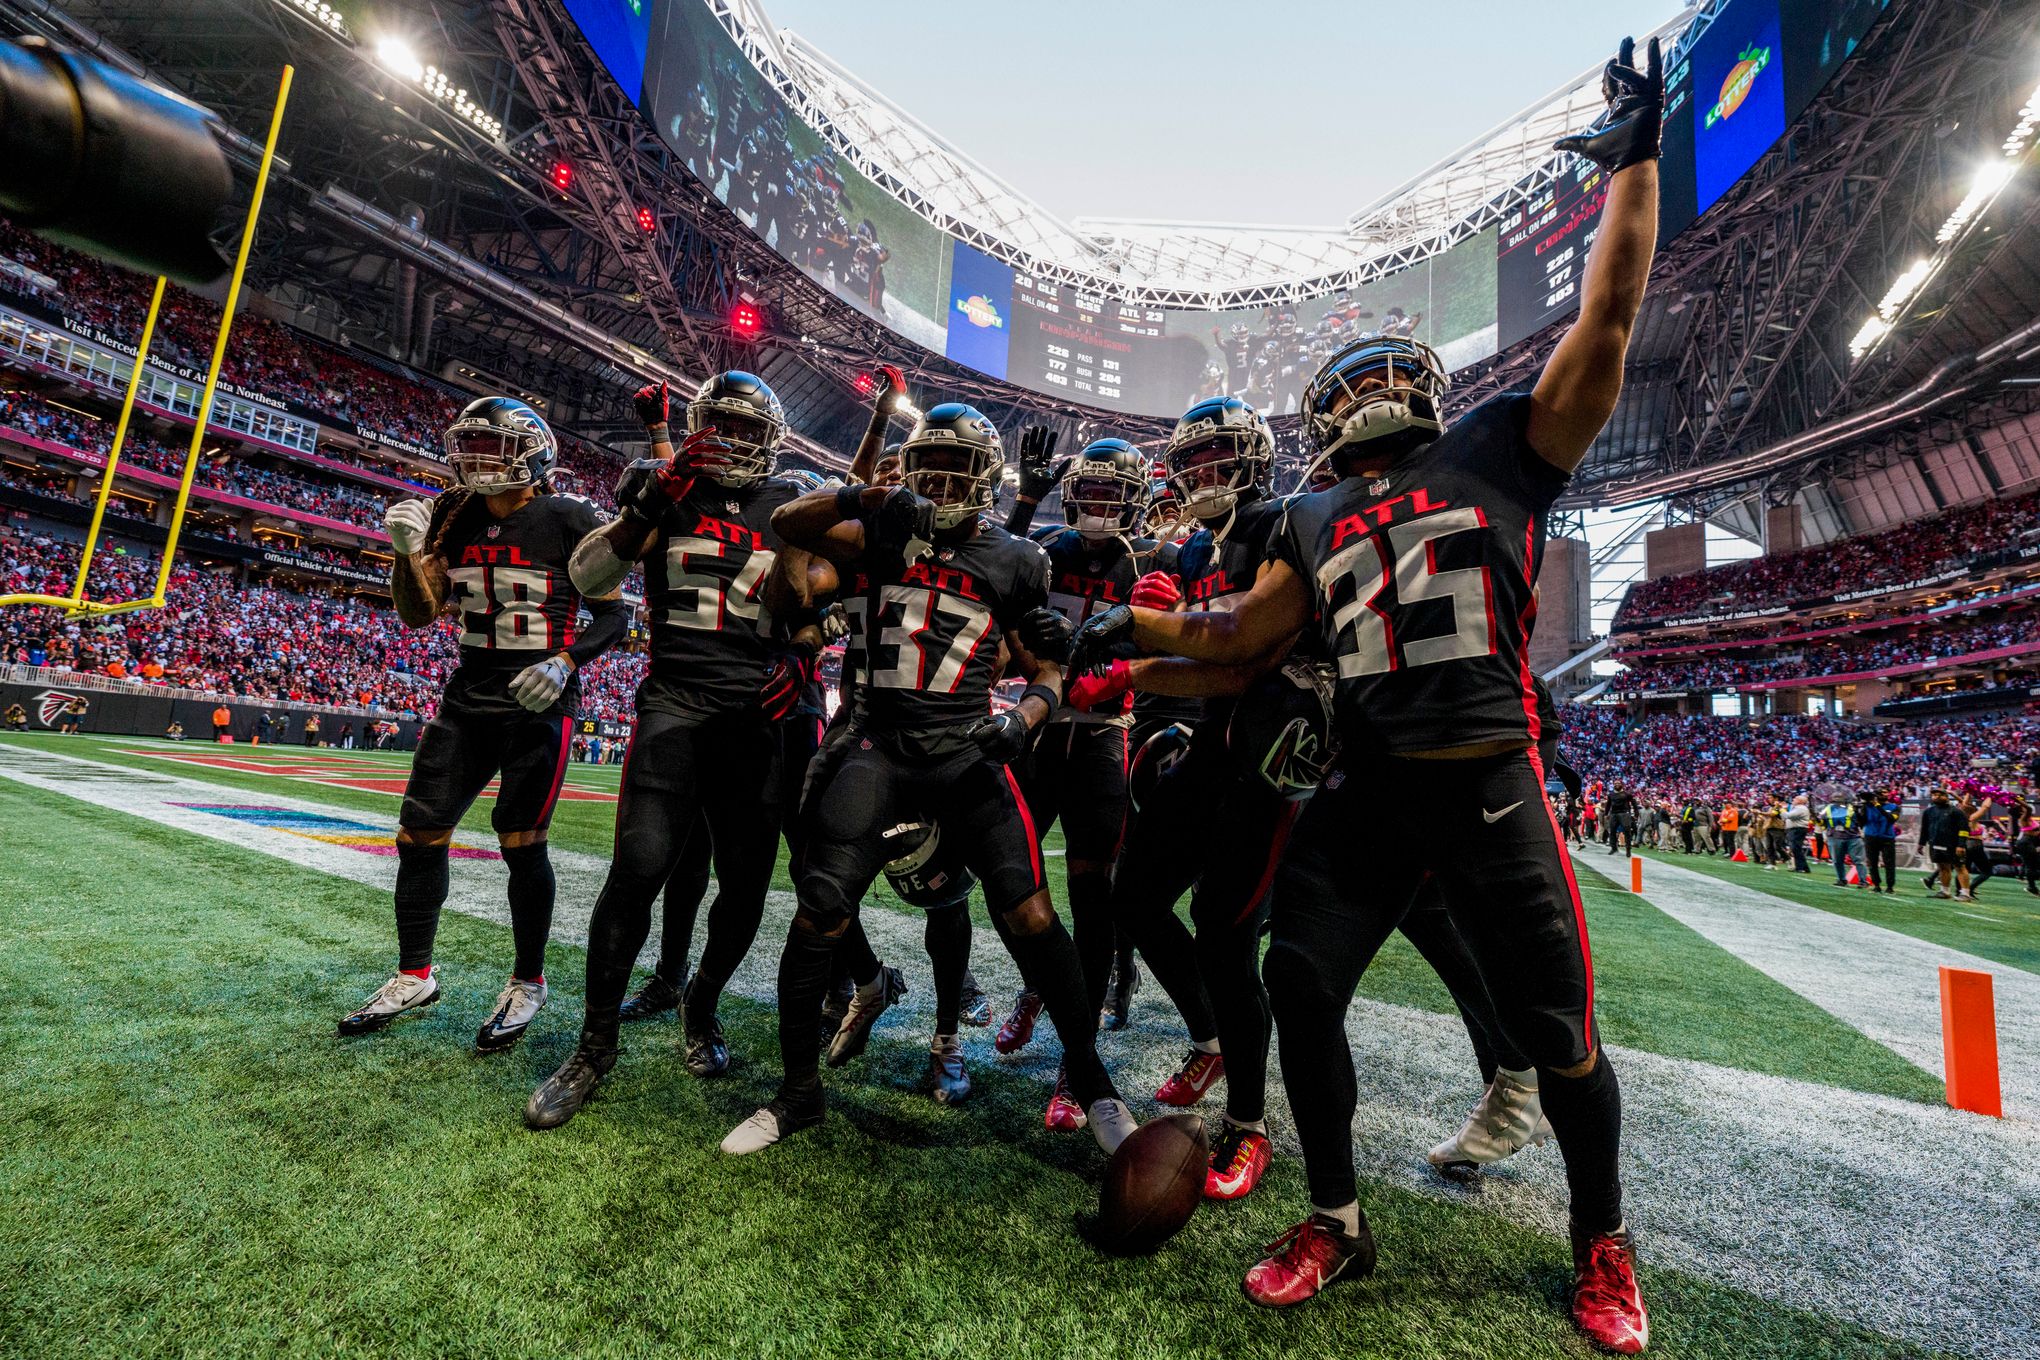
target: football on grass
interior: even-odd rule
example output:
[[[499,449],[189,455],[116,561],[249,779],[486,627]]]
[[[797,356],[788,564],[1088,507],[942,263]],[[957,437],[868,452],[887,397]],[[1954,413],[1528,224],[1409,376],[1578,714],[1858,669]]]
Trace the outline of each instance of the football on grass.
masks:
[[[1195,1114],[1178,1113],[1143,1124],[1112,1154],[1105,1173],[1098,1216],[1087,1225],[1089,1238],[1101,1249],[1117,1256],[1150,1254],[1187,1223],[1203,1196],[1209,1152],[1204,1121]]]

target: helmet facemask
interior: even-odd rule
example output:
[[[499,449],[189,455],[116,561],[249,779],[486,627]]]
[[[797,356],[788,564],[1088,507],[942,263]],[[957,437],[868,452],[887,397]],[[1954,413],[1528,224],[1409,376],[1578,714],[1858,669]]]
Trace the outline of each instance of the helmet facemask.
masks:
[[[456,485],[480,495],[495,495],[529,488],[541,481],[552,460],[546,456],[554,447],[552,433],[536,415],[527,415],[521,422],[513,416],[510,424],[464,415],[447,428],[442,438],[442,448]]]
[[[1131,473],[1109,461],[1078,458],[1066,472],[1061,486],[1064,521],[1088,540],[1099,541],[1139,535],[1143,530],[1147,484],[1145,474]]]
[[[767,417],[749,403],[711,398],[691,401],[686,408],[686,428],[690,435],[712,427],[718,440],[729,446],[726,469],[713,474],[713,479],[727,488],[752,485],[770,474],[784,425]]]
[[[903,485],[935,505],[934,523],[937,529],[954,529],[991,508],[1003,465],[988,459],[983,450],[962,445],[908,444],[903,451]]]
[[[1257,442],[1246,430],[1219,430],[1200,442],[1169,450],[1166,460],[1170,470],[1169,483],[1181,506],[1180,515],[1202,520],[1220,519],[1232,512],[1244,492],[1257,491],[1266,456],[1259,453]]]
[[[1354,343],[1328,361],[1303,392],[1303,411],[1308,439],[1338,475],[1345,476],[1356,458],[1365,458],[1368,467],[1384,467],[1409,450],[1436,439],[1444,429],[1440,404],[1449,384],[1436,354],[1427,344],[1404,337],[1375,337]]]

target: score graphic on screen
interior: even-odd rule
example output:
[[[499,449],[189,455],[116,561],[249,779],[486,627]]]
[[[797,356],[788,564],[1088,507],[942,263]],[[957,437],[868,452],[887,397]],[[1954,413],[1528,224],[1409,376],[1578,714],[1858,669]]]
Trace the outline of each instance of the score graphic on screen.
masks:
[[[1500,224],[1497,240],[1497,317],[1499,346],[1508,348],[1578,309],[1580,281],[1606,198],[1608,175],[1592,162],[1576,157],[1572,168],[1542,194]]]
[[[1128,383],[1138,363],[1137,355],[1161,334],[1161,315],[1133,306],[1082,295],[1070,286],[1016,274],[1013,289],[1014,330],[1011,341],[1008,377],[1037,391],[1067,395],[1077,402],[1123,408],[1128,404]]]

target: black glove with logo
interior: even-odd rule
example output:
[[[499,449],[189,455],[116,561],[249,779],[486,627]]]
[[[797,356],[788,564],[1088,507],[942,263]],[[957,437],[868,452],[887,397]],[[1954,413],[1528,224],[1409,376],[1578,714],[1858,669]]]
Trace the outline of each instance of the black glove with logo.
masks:
[[[1065,669],[1074,676],[1102,674],[1115,660],[1130,659],[1139,654],[1134,634],[1135,622],[1131,607],[1119,605],[1089,618],[1076,632]]]
[[[1001,764],[1009,764],[1027,751],[1032,732],[1016,707],[989,717],[972,726],[966,734],[989,759]]]
[[[1584,156],[1611,173],[1659,156],[1664,100],[1664,86],[1659,40],[1653,37],[1648,44],[1646,66],[1641,72],[1634,67],[1634,39],[1624,38],[1616,58],[1608,63],[1604,72],[1603,91],[1609,110],[1594,128],[1562,138],[1553,149]]]
[[[1057,432],[1045,427],[1031,426],[1022,430],[1019,443],[1019,471],[1018,498],[1038,504],[1051,492],[1060,481],[1071,460],[1066,459],[1050,464],[1059,438]]]
[[[912,561],[929,551],[933,541],[935,506],[932,502],[904,486],[891,488],[876,510],[869,512],[865,519],[868,543],[875,548],[898,551],[906,561]]]
[[[1016,631],[1020,642],[1027,652],[1037,659],[1063,665],[1069,659],[1074,629],[1066,617],[1052,609],[1038,606],[1022,617]]]

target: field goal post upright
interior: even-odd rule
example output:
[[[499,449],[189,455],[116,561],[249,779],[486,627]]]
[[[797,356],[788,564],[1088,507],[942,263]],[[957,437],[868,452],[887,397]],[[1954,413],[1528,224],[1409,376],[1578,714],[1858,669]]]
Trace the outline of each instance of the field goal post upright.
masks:
[[[127,601],[94,601],[85,599],[86,586],[129,425],[166,287],[166,279],[158,276],[145,319],[116,429],[103,470],[73,591],[68,597],[34,593],[0,594],[0,605],[43,606],[64,609],[70,618],[103,616],[163,607],[176,551],[210,417],[220,373],[294,75],[293,66],[283,66],[278,91],[205,380],[154,587],[152,594]]]

